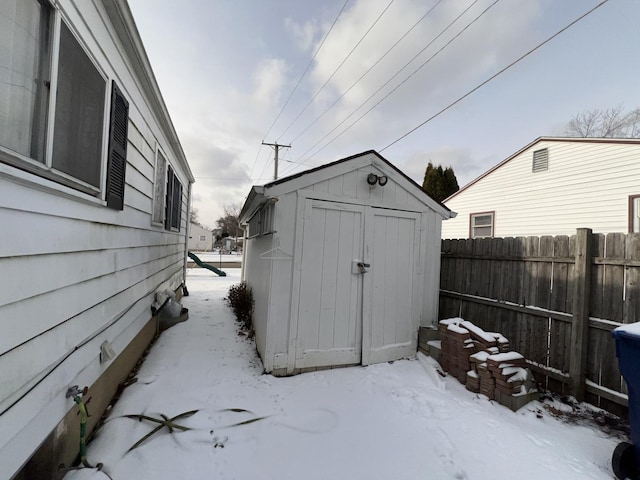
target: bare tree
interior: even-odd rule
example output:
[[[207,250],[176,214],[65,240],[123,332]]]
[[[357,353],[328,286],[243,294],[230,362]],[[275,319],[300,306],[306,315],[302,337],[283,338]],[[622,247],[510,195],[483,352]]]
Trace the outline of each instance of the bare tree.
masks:
[[[190,211],[189,218],[190,223],[199,224],[199,212],[197,208],[193,207],[192,207]]]
[[[584,111],[575,115],[569,122],[565,128],[566,134],[571,137],[628,138],[636,138],[640,136],[640,107],[626,113],[622,105],[617,106],[603,110],[596,109]]]
[[[224,216],[219,218],[216,222],[217,226],[222,230],[222,236],[231,236],[236,237],[242,236],[243,232],[239,222],[239,216],[242,206],[240,203],[224,204]]]

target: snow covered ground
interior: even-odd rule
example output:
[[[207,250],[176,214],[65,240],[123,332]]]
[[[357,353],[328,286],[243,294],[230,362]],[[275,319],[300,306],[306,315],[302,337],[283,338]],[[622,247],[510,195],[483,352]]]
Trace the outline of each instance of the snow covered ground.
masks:
[[[228,277],[218,277],[207,270],[191,269],[187,283],[191,295],[182,302],[191,311],[189,320],[163,332],[138,373],[138,382],[125,389],[93,443],[89,444],[88,456],[91,463],[103,462],[103,472],[88,469],[69,472],[64,480],[111,478],[115,480],[142,479],[276,479],[280,480],[439,479],[515,479],[521,480],[614,479],[610,464],[611,454],[619,441],[594,428],[565,424],[544,410],[539,402],[532,402],[515,413],[464,388],[455,379],[438,376],[432,359],[419,354],[417,359],[376,365],[308,373],[285,379],[264,375],[252,341],[238,334],[236,324],[223,299],[230,285],[239,281],[239,269],[227,269]],[[192,428],[185,431],[163,429],[133,451],[126,450],[158,424],[121,417],[127,414],[144,414],[158,419],[162,413],[170,418],[193,409],[198,412],[175,423]],[[256,421],[233,425],[263,417]]]

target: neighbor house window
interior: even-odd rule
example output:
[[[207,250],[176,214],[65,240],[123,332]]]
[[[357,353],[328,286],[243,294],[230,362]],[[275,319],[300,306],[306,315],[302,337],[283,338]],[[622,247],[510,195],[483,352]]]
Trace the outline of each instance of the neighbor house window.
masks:
[[[123,209],[128,117],[128,102],[114,83],[110,90],[108,154],[105,158],[105,112],[108,103],[107,78],[98,68],[71,29],[47,0],[0,0],[0,161],[97,197],[103,194],[108,206],[115,209]],[[107,161],[106,176],[103,180],[103,164]]]
[[[481,212],[479,213],[474,213],[470,214],[470,238],[480,238],[493,237],[494,233],[494,224],[495,212]]]
[[[200,235],[199,237],[199,241],[204,242],[202,241],[206,241],[206,235]]]
[[[167,175],[165,208],[165,229],[170,230],[180,230],[182,203],[182,186],[178,178],[174,173],[173,169],[169,165]]]
[[[633,195],[629,197],[629,233],[636,233],[640,232],[640,195]]]
[[[533,152],[532,171],[534,173],[548,170],[548,149],[547,148],[539,150]]]

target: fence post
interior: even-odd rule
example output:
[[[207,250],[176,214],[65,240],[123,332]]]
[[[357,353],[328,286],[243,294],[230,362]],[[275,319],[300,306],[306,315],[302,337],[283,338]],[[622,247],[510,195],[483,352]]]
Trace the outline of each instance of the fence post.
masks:
[[[581,228],[576,231],[575,264],[573,278],[573,317],[571,330],[570,379],[570,393],[579,401],[584,401],[588,345],[589,305],[590,301],[592,229]]]

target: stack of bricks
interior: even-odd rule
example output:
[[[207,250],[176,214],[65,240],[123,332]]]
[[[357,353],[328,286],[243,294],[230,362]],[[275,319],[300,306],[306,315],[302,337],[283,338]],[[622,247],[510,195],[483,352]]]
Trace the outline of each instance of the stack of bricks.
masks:
[[[487,367],[495,379],[497,389],[501,392],[507,395],[516,395],[522,393],[522,388],[527,376],[526,367],[526,360],[522,355],[516,352],[505,352],[487,357]]]
[[[464,384],[469,391],[485,395],[490,399],[496,399],[496,390],[505,395],[518,395],[526,392],[524,385],[527,375],[525,358],[519,353],[510,351],[509,342],[504,336],[498,333],[486,332],[472,323],[459,318],[454,318],[440,321],[438,327],[441,335],[442,345],[441,362],[444,370]]]
[[[451,319],[441,320],[438,325],[441,341],[441,365],[445,371],[457,377],[458,375],[458,362],[457,341],[450,336],[448,330],[449,325],[458,325],[462,320],[458,318],[453,318]]]
[[[470,334],[468,330],[456,324],[450,324],[447,328],[447,335],[450,359],[451,360],[449,373],[463,383],[466,381],[466,373],[469,368],[469,361],[468,346],[470,339]]]

